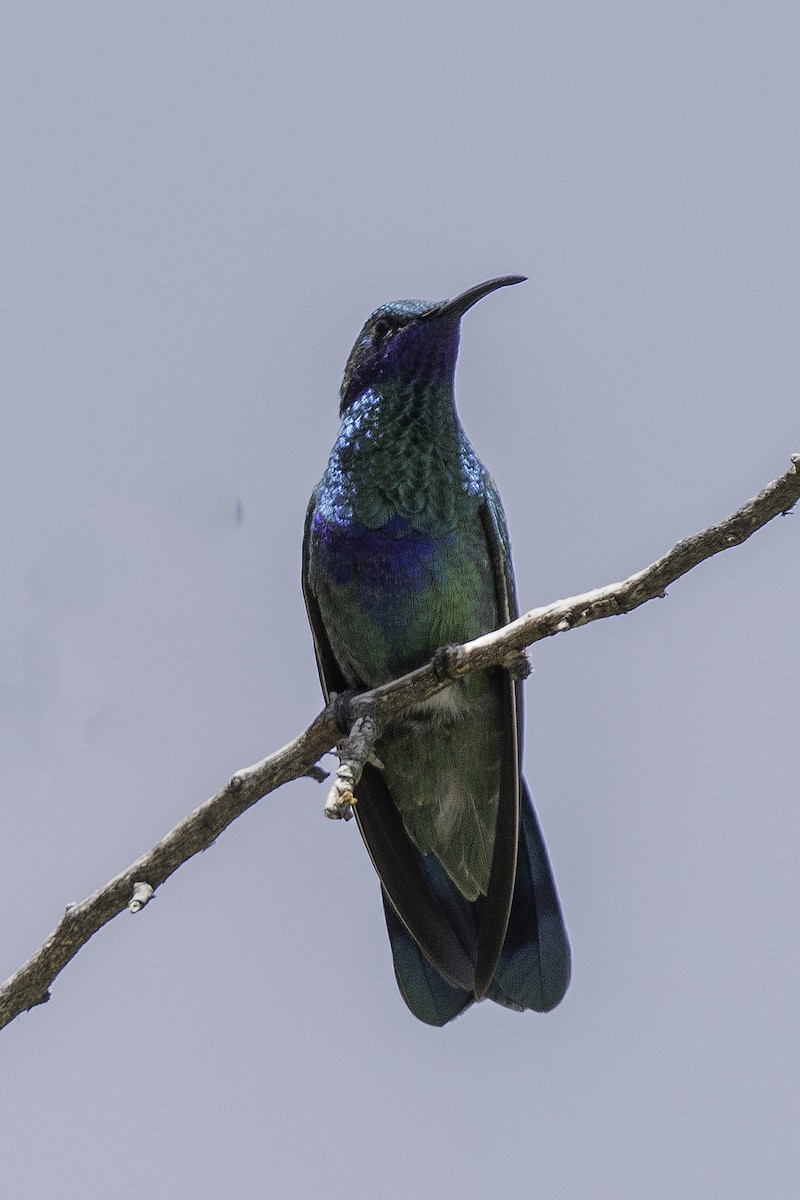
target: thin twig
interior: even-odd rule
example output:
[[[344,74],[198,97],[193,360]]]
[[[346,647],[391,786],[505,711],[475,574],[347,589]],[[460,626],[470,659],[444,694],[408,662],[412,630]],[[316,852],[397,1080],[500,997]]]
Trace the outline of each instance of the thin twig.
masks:
[[[667,587],[701,562],[746,540],[757,530],[778,515],[788,513],[800,498],[800,455],[792,455],[792,468],[730,517],[683,541],[654,563],[625,580],[530,611],[503,628],[439,655],[432,663],[349,701],[348,713],[356,739],[366,732],[369,736],[412,704],[419,703],[448,685],[447,681],[493,665],[512,663],[531,644],[598,619],[626,613],[652,599],[663,596]],[[37,952],[0,989],[0,1029],[23,1012],[50,999],[49,987],[59,973],[96,931],[127,908],[138,912],[167,878],[198,852],[209,847],[221,832],[257,801],[290,780],[305,776],[325,778],[317,760],[342,740],[332,703],[295,739],[260,762],[237,772],[223,789],[180,822],[160,843],[84,901],[69,906],[56,928]],[[359,770],[364,757],[350,738],[350,753],[343,753],[344,762]]]

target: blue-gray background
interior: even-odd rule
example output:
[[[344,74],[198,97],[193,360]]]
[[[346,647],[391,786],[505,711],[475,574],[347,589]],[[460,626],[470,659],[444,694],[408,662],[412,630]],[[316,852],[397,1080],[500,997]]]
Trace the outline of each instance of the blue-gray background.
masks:
[[[298,582],[304,508],[336,433],[337,384],[354,335],[373,306],[396,297],[442,298],[496,273],[527,272],[530,283],[489,298],[465,320],[458,388],[463,422],[499,482],[510,518],[522,605],[529,607],[626,576],[756,492],[800,451],[798,5],[726,3],[366,3],[6,3],[0,24],[2,111],[2,549],[0,559],[0,977],[9,974],[44,940],[64,909],[132,861],[232,773],[298,733],[320,705]],[[798,517],[788,517],[674,585],[667,600],[541,645],[527,690],[527,772],[545,828],[574,945],[575,978],[563,1006],[545,1018],[481,1006],[441,1032],[415,1023],[395,990],[376,883],[355,828],[323,820],[324,790],[305,780],[266,800],[168,883],[145,913],[107,926],[56,981],[52,1002],[17,1021],[0,1037],[0,1129],[4,1194],[18,1198],[350,1196],[655,1200],[789,1196],[798,1190],[800,924],[798,783]]]

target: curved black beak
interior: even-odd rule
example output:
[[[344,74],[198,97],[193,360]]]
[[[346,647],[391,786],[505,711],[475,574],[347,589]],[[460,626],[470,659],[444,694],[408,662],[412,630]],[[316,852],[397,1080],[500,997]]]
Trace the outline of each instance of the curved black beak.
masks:
[[[526,281],[527,277],[519,275],[511,275],[492,279],[474,286],[453,299],[446,301],[429,315],[438,317],[447,316],[460,320],[464,313],[488,294],[500,288],[520,283]]]

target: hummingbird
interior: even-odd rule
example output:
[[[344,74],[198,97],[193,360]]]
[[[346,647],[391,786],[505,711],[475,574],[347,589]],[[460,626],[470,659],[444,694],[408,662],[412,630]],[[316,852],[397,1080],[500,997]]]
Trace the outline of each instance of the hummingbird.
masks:
[[[447,301],[398,300],[377,308],[365,323],[348,358],[341,388],[340,429],[324,474],[310,498],[303,542],[303,591],[325,698],[386,683],[431,660],[441,648],[471,640],[514,620],[518,612],[506,519],[496,486],[467,439],[456,410],[454,382],[462,316],[484,296],[526,278],[515,274],[486,281]],[[379,878],[396,979],[408,1009],[423,1022],[442,1027],[478,999],[488,998],[513,1010],[549,1011],[561,1001],[570,978],[570,948],[543,836],[522,774],[522,715],[521,672],[497,667],[471,674],[403,713],[384,729],[354,791],[357,823]]]

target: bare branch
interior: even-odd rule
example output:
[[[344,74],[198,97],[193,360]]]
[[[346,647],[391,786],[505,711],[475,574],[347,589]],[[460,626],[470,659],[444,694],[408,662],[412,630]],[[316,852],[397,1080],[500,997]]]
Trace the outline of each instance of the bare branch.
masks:
[[[652,599],[664,596],[666,588],[701,562],[744,541],[775,516],[788,513],[800,498],[800,455],[792,455],[792,468],[728,518],[681,542],[653,564],[625,580],[530,611],[502,629],[437,653],[433,662],[393,682],[347,700],[351,734],[343,740],[332,702],[301,735],[262,761],[236,773],[225,787],[184,819],[161,842],[87,899],[69,906],[58,925],[38,951],[0,989],[0,1029],[22,1012],[48,1001],[51,982],[98,929],[127,908],[138,912],[150,899],[157,888],[191,857],[212,845],[221,832],[261,798],[291,780],[307,775],[320,781],[326,776],[318,765],[318,759],[342,741],[340,775],[345,793],[353,789],[379,729],[410,705],[426,699],[469,672],[500,664],[523,674],[523,651],[535,642],[604,617],[626,613]]]

